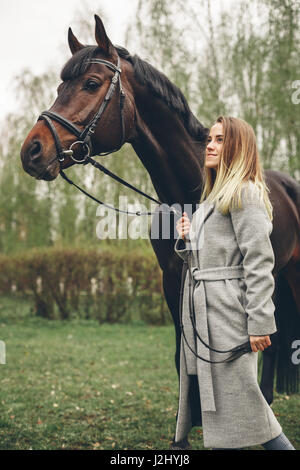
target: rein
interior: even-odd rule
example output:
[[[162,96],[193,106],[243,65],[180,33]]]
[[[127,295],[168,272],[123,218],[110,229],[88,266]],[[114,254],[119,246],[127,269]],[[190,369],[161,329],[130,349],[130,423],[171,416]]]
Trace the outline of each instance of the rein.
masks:
[[[182,270],[182,274],[180,294],[180,307],[179,305],[180,313],[180,326],[183,338],[186,344],[195,357],[205,362],[210,363],[226,363],[231,362],[236,359],[247,353],[252,351],[249,339],[247,342],[228,350],[219,350],[215,349],[210,346],[203,340],[199,334],[196,326],[195,317],[195,312],[194,307],[193,296],[195,285],[195,281],[192,275],[190,264],[189,260],[184,262],[184,265],[186,265],[189,272],[189,313],[194,332],[197,337],[205,347],[211,351],[222,354],[230,353],[228,357],[223,360],[217,361],[211,361],[202,357],[203,356],[198,355],[196,351],[194,351],[188,342],[184,331],[183,320],[182,303],[183,299],[184,279],[184,269]],[[191,256],[192,252],[190,250],[188,253],[188,258]]]
[[[120,92],[120,108],[121,136],[119,146],[107,152],[101,153],[98,156],[103,156],[108,155],[117,151],[122,147],[125,141],[124,107],[125,95],[122,85],[121,77],[120,59],[118,55],[118,61],[117,65],[103,59],[93,58],[86,61],[86,63],[93,64],[103,64],[115,72],[107,92],[98,110],[92,119],[82,131],[70,121],[56,112],[50,111],[43,111],[38,118],[38,120],[44,120],[52,134],[55,144],[57,155],[49,164],[58,159],[60,167],[60,175],[65,181],[74,186],[84,194],[96,202],[116,211],[132,215],[152,215],[156,212],[127,211],[116,208],[98,199],[76,184],[64,173],[62,165],[66,157],[70,157],[76,164],[91,164],[98,170],[103,172],[117,181],[159,205],[164,203],[148,195],[116,175],[97,162],[90,156],[93,152],[92,137],[99,122],[114,93],[118,81]],[[77,137],[77,140],[71,144],[68,150],[64,150],[61,143],[57,132],[52,120],[57,122],[68,130]],[[81,145],[83,154],[81,159],[75,158],[73,148]],[[167,206],[170,212],[161,212],[169,214],[172,211],[181,217],[181,213],[174,208]]]

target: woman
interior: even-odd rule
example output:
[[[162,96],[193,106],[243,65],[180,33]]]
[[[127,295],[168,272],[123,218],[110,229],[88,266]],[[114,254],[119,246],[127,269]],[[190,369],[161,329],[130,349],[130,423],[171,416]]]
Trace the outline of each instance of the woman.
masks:
[[[282,431],[281,427],[261,392],[257,380],[257,353],[271,346],[270,335],[276,331],[272,298],[274,287],[272,272],[274,265],[274,256],[269,236],[272,230],[272,207],[262,173],[255,136],[252,127],[243,120],[230,117],[219,117],[210,130],[206,150],[205,168],[206,180],[199,206],[193,215],[191,224],[186,212],[177,222],[178,238],[175,245],[175,251],[190,267],[184,281],[181,307],[182,315],[182,336],[181,341],[179,405],[173,449],[181,448],[194,422],[191,412],[189,386],[192,380],[198,379],[204,446],[215,449],[237,449],[261,444],[266,449],[294,449]],[[215,351],[226,351],[248,342],[250,348],[239,357],[229,362],[223,362],[228,355]],[[190,314],[192,310],[195,315],[194,326]],[[190,294],[191,281],[194,287]]]

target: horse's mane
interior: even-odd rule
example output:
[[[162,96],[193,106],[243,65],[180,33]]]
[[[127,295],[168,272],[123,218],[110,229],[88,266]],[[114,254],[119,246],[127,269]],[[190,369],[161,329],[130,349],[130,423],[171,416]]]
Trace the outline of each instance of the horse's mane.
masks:
[[[196,118],[190,109],[186,99],[180,89],[168,79],[165,75],[150,64],[136,55],[132,56],[124,47],[116,46],[115,47],[120,57],[130,62],[133,66],[135,77],[140,84],[147,86],[150,91],[159,98],[180,117],[188,133],[200,143],[206,141],[207,130]],[[96,46],[86,46],[74,54],[64,66],[61,73],[61,79],[64,81],[74,79],[86,72],[89,66],[87,61],[96,55],[101,50]]]

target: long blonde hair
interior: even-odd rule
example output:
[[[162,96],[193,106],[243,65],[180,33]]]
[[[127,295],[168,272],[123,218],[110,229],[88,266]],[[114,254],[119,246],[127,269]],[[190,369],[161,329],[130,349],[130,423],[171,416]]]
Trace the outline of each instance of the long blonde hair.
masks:
[[[200,203],[205,200],[214,201],[218,209],[224,214],[228,214],[229,210],[236,208],[241,208],[241,192],[243,184],[249,180],[253,183],[258,192],[259,200],[265,204],[270,220],[273,220],[273,209],[268,195],[269,190],[264,180],[255,134],[252,126],[243,120],[239,118],[219,116],[215,123],[221,123],[223,127],[223,144],[217,171],[211,168],[204,167],[205,177],[205,182],[203,192],[201,196]]]

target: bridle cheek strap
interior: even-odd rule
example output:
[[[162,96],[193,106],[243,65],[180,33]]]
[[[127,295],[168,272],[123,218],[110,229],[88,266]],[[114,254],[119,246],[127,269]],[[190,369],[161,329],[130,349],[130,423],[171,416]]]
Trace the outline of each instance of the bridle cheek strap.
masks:
[[[44,119],[51,132],[54,140],[57,152],[57,157],[61,165],[66,156],[72,158],[74,162],[84,164],[89,156],[93,153],[92,137],[99,122],[115,91],[117,82],[119,82],[120,94],[120,110],[121,132],[120,143],[118,147],[107,152],[98,154],[101,155],[107,155],[115,152],[121,148],[125,140],[125,126],[123,113],[124,109],[125,94],[123,90],[121,79],[120,59],[118,55],[118,62],[117,66],[103,59],[94,58],[87,61],[89,64],[98,63],[103,64],[115,72],[110,84],[109,88],[97,112],[83,131],[76,126],[69,120],[55,112],[51,111],[43,111],[38,118],[38,120]],[[68,130],[77,137],[77,141],[73,142],[68,150],[63,150],[58,134],[52,122],[53,119]],[[75,158],[73,148],[76,144],[82,146],[83,151],[83,155],[81,159]]]

